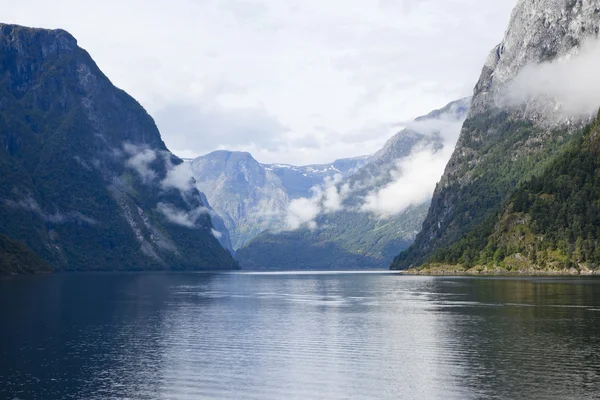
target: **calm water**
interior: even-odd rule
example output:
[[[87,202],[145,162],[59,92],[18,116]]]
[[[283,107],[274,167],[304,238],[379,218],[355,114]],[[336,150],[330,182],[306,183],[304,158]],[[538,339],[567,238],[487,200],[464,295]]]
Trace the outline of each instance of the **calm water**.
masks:
[[[575,278],[502,279],[405,277],[394,274],[82,274],[0,279],[0,399],[437,399],[600,399],[600,280]]]

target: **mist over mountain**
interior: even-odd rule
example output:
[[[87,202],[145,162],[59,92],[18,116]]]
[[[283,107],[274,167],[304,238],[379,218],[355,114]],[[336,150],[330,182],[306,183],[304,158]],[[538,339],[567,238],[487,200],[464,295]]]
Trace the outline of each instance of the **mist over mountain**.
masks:
[[[238,257],[243,268],[260,269],[296,269],[385,268],[397,252],[407,247],[420,229],[435,184],[441,175],[469,106],[470,99],[462,99],[409,123],[407,127],[389,139],[383,148],[371,157],[361,159],[369,162],[346,176],[339,174],[326,178],[322,184],[313,188],[311,196],[291,200],[287,210],[285,230],[264,232],[238,251]]]

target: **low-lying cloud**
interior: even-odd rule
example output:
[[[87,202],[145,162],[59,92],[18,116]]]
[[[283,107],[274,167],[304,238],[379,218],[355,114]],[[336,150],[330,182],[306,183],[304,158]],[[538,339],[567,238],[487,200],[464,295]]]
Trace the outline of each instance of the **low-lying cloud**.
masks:
[[[148,148],[127,143],[123,146],[125,153],[130,156],[126,161],[126,165],[134,170],[138,173],[144,184],[158,184],[160,188],[166,191],[172,189],[178,190],[184,201],[188,202],[189,209],[181,209],[170,203],[158,202],[156,209],[165,216],[170,223],[190,228],[196,227],[197,222],[200,217],[205,214],[210,214],[210,210],[204,206],[195,206],[196,202],[192,201],[194,196],[195,182],[192,171],[191,164],[183,162],[178,164],[173,164],[173,156],[170,152],[162,150],[155,150]],[[151,164],[158,159],[163,160],[166,171],[164,178],[159,181],[157,173],[152,169]]]
[[[205,207],[198,207],[194,209],[190,210],[183,210],[178,208],[172,204],[168,203],[159,202],[157,205],[157,210],[163,214],[167,219],[170,222],[174,224],[190,228],[196,227],[197,220],[204,214],[209,214],[209,210]]]
[[[166,161],[167,171],[165,178],[161,182],[161,187],[166,190],[169,189],[176,189],[183,193],[186,193],[195,188],[195,182],[191,165],[192,164],[184,162],[176,165],[172,164],[170,153]]]
[[[147,148],[141,148],[135,145],[126,142],[123,146],[126,153],[130,155],[130,158],[126,161],[126,165],[133,169],[137,172],[144,183],[151,183],[157,176],[154,170],[149,165],[156,160],[157,156],[156,152],[154,150]]]
[[[394,167],[390,172],[392,180],[382,188],[376,189],[367,194],[359,210],[370,213],[380,218],[389,218],[401,214],[410,207],[419,205],[431,199],[437,183],[440,179],[453,152],[466,116],[458,117],[455,109],[442,115],[438,118],[417,120],[406,125],[408,129],[430,136],[439,136],[442,141],[442,148],[431,146],[415,148],[407,157],[397,160]]]
[[[406,158],[397,161],[395,170],[391,171],[392,181],[383,187],[368,194],[365,198],[360,210],[374,214],[382,218],[388,218],[402,213],[412,206],[419,205],[431,199],[434,189],[442,174],[452,152],[452,148],[447,147],[439,151],[429,148],[414,152]]]
[[[600,41],[594,38],[590,38],[582,44],[577,53],[568,56],[551,62],[526,65],[508,85],[499,100],[500,105],[517,106],[534,103],[542,107],[542,111],[552,111],[554,115],[569,118],[579,118],[588,117],[596,113],[600,105],[600,75],[597,68],[600,64]]]
[[[18,201],[10,200],[4,200],[4,203],[9,207],[15,209],[23,209],[38,215],[43,220],[47,223],[58,224],[63,224],[71,222],[81,222],[90,225],[96,225],[98,222],[94,219],[86,216],[80,212],[76,211],[64,212],[56,211],[52,213],[49,213],[43,210],[34,198],[30,196],[25,196],[24,198]]]
[[[295,230],[305,226],[311,229],[317,228],[316,218],[321,214],[327,214],[343,210],[343,202],[350,192],[350,186],[347,184],[341,184],[342,176],[338,174],[333,177],[325,179],[323,185],[316,186],[311,189],[313,193],[312,198],[301,198],[292,200],[288,208],[288,212],[286,218],[286,225],[289,230]]]
[[[163,190],[173,189],[179,190],[183,195],[195,188],[193,174],[190,163],[185,163],[173,164],[172,154],[168,151],[154,150],[147,147],[134,145],[126,142],[123,146],[125,153],[131,156],[126,160],[126,165],[136,171],[144,184],[150,184],[159,178],[151,165],[157,159],[162,158],[166,171],[166,176],[158,183]]]

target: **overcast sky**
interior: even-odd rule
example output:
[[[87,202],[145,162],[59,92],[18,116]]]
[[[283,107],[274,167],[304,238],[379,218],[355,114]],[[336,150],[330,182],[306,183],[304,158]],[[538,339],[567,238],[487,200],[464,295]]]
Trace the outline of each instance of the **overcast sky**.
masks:
[[[374,153],[398,128],[398,124],[470,94],[489,51],[501,40],[516,0],[102,0],[0,0],[1,22],[69,30],[115,84],[134,96],[154,117],[169,148],[182,157],[193,157],[218,149],[250,151],[259,161],[303,164],[328,162],[338,158]]]

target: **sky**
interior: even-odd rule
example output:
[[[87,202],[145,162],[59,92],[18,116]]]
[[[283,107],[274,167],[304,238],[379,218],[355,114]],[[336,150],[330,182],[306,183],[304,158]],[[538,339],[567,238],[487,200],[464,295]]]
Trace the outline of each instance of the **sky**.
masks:
[[[180,157],[196,157],[218,149],[249,151],[259,162],[303,165],[330,162],[336,159],[375,153],[406,122],[459,98],[470,95],[489,51],[502,40],[515,0],[95,0],[0,0],[1,22],[48,28],[62,28],[72,33],[114,83],[137,99],[155,119],[167,146]]]

